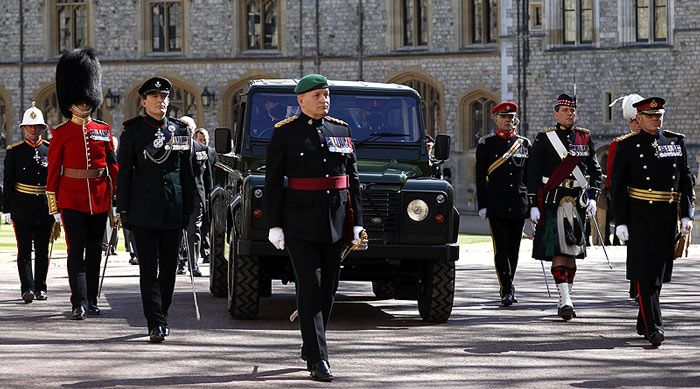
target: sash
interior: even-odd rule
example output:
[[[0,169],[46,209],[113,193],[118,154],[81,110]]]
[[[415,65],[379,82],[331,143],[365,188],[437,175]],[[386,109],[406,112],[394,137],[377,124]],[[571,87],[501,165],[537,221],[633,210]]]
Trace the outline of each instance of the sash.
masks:
[[[521,147],[524,142],[523,138],[519,138],[514,141],[513,145],[500,157],[493,162],[489,167],[487,171],[486,180],[488,183],[489,179],[489,175],[514,155],[517,150]]]

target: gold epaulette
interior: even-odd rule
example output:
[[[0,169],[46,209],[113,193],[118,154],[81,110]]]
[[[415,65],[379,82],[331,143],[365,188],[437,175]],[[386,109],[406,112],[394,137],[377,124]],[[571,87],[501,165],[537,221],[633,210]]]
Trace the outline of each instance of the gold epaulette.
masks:
[[[664,134],[675,136],[683,138],[685,137],[685,135],[681,133],[674,132],[667,130],[663,130],[664,132]]]
[[[629,133],[619,136],[615,138],[614,138],[613,142],[619,142],[630,137],[634,135],[636,135],[637,134],[633,132],[629,132]]]
[[[278,128],[282,126],[292,122],[298,118],[298,116],[294,116],[287,118],[279,122],[274,125],[275,128]]]
[[[579,127],[575,127],[576,132],[577,131],[580,131],[584,133],[590,133],[590,130],[585,128]]]
[[[342,120],[328,116],[325,116],[325,119],[333,123],[345,126],[348,126],[348,124]]]
[[[546,127],[541,130],[542,133],[546,133],[548,132],[555,131],[556,129],[556,127]]]
[[[7,146],[7,150],[9,150],[25,142],[24,140],[20,141],[19,141],[13,144]]]
[[[91,120],[95,122],[103,125],[107,125],[107,126],[109,125],[105,122],[101,120],[95,119],[93,119]]]

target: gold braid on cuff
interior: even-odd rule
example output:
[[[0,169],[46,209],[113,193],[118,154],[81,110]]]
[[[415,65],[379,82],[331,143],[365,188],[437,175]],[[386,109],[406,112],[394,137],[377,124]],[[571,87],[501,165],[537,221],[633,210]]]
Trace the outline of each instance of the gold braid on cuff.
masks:
[[[58,213],[57,200],[55,192],[51,192],[47,191],[46,194],[48,202],[48,208],[49,214],[54,214]]]

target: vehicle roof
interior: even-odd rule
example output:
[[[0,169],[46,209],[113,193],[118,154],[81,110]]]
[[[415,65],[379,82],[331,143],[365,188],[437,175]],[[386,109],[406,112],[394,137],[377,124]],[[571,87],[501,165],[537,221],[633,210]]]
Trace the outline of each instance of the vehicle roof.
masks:
[[[330,90],[359,90],[379,92],[411,92],[417,94],[415,90],[405,85],[389,83],[382,83],[358,81],[328,80]],[[246,93],[252,89],[269,89],[287,90],[285,89],[293,90],[300,79],[259,79],[250,81],[244,91]]]

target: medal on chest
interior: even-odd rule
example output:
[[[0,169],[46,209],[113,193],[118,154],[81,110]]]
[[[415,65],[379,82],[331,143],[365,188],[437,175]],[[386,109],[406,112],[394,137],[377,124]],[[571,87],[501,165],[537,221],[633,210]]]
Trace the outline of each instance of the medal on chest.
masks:
[[[680,157],[682,156],[682,150],[680,146],[675,144],[659,145],[656,139],[652,144],[655,154],[656,158]]]
[[[351,137],[326,137],[326,142],[328,145],[328,152],[345,153],[353,153],[353,145]]]

